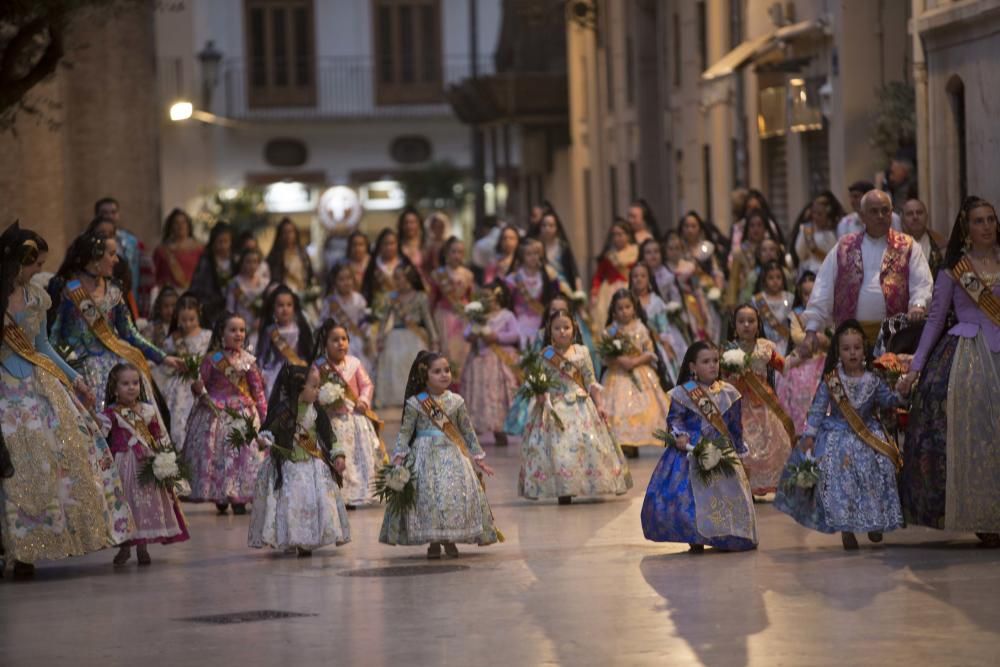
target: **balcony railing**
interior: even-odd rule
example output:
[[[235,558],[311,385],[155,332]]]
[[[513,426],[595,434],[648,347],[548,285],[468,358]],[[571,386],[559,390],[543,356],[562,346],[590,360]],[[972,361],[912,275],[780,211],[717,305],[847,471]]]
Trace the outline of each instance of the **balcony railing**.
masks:
[[[286,72],[279,85],[276,76],[267,82],[259,67],[251,69],[250,64],[241,58],[224,61],[220,83],[221,107],[216,111],[230,118],[246,120],[347,119],[435,117],[450,116],[453,112],[445,100],[444,91],[447,86],[471,76],[471,59],[467,57],[446,58],[441,62],[440,74],[418,81],[386,81],[379,76],[394,68],[381,67],[372,57],[325,57],[306,64],[300,64]],[[491,58],[481,58],[478,70],[482,76],[495,71]],[[395,72],[411,72],[410,68],[398,67]]]

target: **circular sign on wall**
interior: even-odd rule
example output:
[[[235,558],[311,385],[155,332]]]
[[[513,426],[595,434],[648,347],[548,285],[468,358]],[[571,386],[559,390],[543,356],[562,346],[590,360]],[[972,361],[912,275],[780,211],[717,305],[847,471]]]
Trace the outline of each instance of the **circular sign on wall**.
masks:
[[[318,207],[318,216],[323,226],[329,231],[343,232],[353,230],[358,224],[362,215],[362,205],[356,192],[351,188],[344,186],[332,186],[321,195]]]

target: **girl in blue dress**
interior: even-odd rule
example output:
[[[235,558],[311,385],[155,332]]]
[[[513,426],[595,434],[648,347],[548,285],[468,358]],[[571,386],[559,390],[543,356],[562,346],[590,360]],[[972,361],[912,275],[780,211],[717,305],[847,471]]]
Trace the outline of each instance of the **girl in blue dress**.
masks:
[[[825,533],[841,532],[843,547],[848,550],[859,549],[854,532],[867,532],[871,542],[881,542],[883,533],[903,526],[896,475],[901,459],[898,450],[887,438],[877,418],[878,409],[896,406],[900,398],[880,377],[869,370],[870,356],[860,323],[849,319],[841,325],[834,334],[821,383],[808,414],[807,426],[798,446],[792,453],[782,475],[774,506],[806,527]],[[805,488],[789,483],[809,451],[819,470],[819,480],[812,488]]]
[[[641,513],[644,536],[651,541],[689,543],[692,552],[703,552],[705,545],[726,551],[743,551],[757,547],[756,519],[750,487],[742,466],[736,466],[736,474],[730,477],[718,477],[707,486],[689,472],[688,445],[694,446],[704,438],[727,438],[738,455],[748,452],[742,438],[741,397],[735,387],[719,379],[719,349],[710,343],[698,340],[689,348],[683,360],[678,385],[668,393],[671,399],[666,428],[676,439],[676,444],[667,448],[654,471],[646,492]]]

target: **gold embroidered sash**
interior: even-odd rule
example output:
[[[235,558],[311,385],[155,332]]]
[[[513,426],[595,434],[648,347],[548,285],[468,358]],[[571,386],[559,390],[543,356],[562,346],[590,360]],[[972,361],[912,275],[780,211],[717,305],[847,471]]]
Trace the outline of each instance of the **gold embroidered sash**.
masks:
[[[331,296],[327,302],[331,310],[338,325],[345,327],[352,338],[356,337],[364,340],[363,334],[357,324],[346,312],[335,296]]]
[[[762,403],[778,417],[790,439],[795,440],[795,427],[793,422],[778,400],[772,389],[765,383],[751,370],[747,369],[739,375],[740,380],[755,399]]]
[[[883,455],[890,459],[898,471],[902,468],[902,459],[899,451],[896,446],[878,436],[869,429],[850,401],[841,381],[837,370],[833,370],[826,375],[824,379],[829,389],[831,397],[838,407],[850,427],[861,440],[878,453]]]
[[[346,399],[356,405],[359,403],[360,399],[358,395],[351,386],[347,380],[333,364],[326,360],[326,363],[320,368],[321,372],[325,372],[328,377],[334,378],[343,389],[344,393]],[[387,450],[382,435],[384,423],[371,407],[365,407],[362,414],[366,418],[370,421],[378,438],[379,448],[383,461],[388,463],[388,458]]]
[[[812,225],[803,225],[801,228],[806,245],[813,257],[819,261],[823,261],[826,255],[818,247],[815,238],[815,231]]]
[[[521,370],[518,366],[517,354],[514,351],[504,347],[497,343],[487,343],[487,346],[514,375],[515,379],[519,382],[523,382],[523,378]]]
[[[37,367],[53,376],[69,390],[72,390],[72,386],[68,378],[54,361],[45,355],[37,351],[22,328],[17,323],[9,323],[3,328],[3,342],[8,344],[15,353]]]
[[[1000,327],[1000,298],[994,295],[992,291],[981,278],[969,258],[965,256],[956,264],[951,273],[956,282],[987,317]]]
[[[242,373],[232,366],[223,352],[217,352],[213,362],[215,367],[238,392],[242,396],[255,405],[256,404],[249,388],[245,373]],[[238,378],[234,379],[237,374]]]
[[[446,267],[440,267],[433,272],[432,277],[436,286],[448,302],[454,312],[460,315],[464,313],[464,304],[456,294],[455,282],[448,273]],[[451,289],[445,289],[445,283],[446,281],[452,285]]]
[[[116,405],[112,409],[133,431],[141,443],[148,449],[154,452],[156,451],[158,441],[152,434],[148,425],[137,410]],[[134,415],[135,419],[134,421],[130,415]]]
[[[120,338],[112,328],[90,296],[79,281],[72,281],[67,287],[68,296],[72,300],[80,314],[92,332],[108,350],[135,366],[146,376],[150,377],[150,368],[144,354],[139,350]]]
[[[763,291],[754,296],[754,304],[766,323],[784,340],[788,339],[790,335],[789,328],[783,322],[779,322],[766,300]]]
[[[558,372],[565,377],[569,378],[582,389],[589,394],[588,388],[586,386],[582,374],[578,368],[555,349],[551,346],[542,351],[542,358]],[[571,371],[566,369],[572,369]]]
[[[179,288],[186,289],[189,287],[189,279],[179,261],[172,251],[168,248],[164,248],[168,266],[170,270],[173,281]]]
[[[295,444],[309,455],[321,461],[326,462],[326,458],[316,439],[297,424],[294,436]]]
[[[525,302],[529,309],[537,315],[544,315],[545,307],[541,302],[530,295],[524,283],[522,276],[519,273],[515,278],[515,286],[519,294]],[[546,277],[544,272],[542,272],[543,285]]]
[[[276,327],[271,330],[270,337],[271,342],[288,363],[295,366],[306,366],[308,365],[288,343],[281,334],[278,328]]]
[[[733,439],[731,434],[716,403],[702,387],[696,383],[690,382],[682,387],[690,398],[693,404],[704,419],[718,431],[729,443],[733,444]]]

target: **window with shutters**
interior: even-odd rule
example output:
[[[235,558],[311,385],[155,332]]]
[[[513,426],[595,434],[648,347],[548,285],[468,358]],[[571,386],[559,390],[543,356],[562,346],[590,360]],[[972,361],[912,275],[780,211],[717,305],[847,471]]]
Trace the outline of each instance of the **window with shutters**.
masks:
[[[316,100],[315,35],[313,0],[244,0],[247,67],[248,103],[250,107],[313,106]]]
[[[441,45],[441,11],[440,0],[372,0],[375,54],[375,87],[377,104],[413,104],[436,103],[443,101],[443,81]]]

